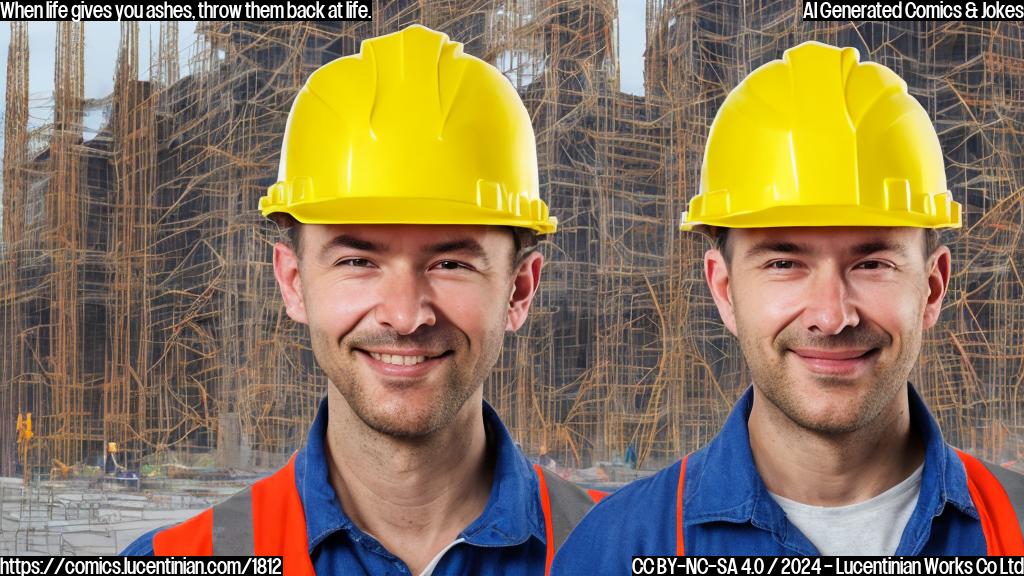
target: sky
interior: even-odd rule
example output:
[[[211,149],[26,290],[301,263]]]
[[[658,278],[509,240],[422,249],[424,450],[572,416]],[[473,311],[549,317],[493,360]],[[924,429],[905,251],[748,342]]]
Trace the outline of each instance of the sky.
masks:
[[[56,40],[56,22],[28,22],[27,27],[29,42],[29,58],[30,128],[46,123],[49,118],[48,104],[52,94]],[[120,37],[120,22],[87,22],[85,26],[85,68],[84,89],[86,98],[101,98],[110,94],[113,88],[114,69]],[[156,51],[159,41],[159,22],[140,22],[140,75],[143,79],[148,78],[150,65],[149,59],[150,45]],[[0,22],[0,87],[0,103],[6,91],[6,71],[8,50],[10,41],[10,23]],[[179,45],[182,55],[183,75],[189,52],[188,47],[195,42],[195,22],[180,22],[179,27]],[[86,138],[98,128],[103,118],[98,113],[86,118]]]
[[[644,91],[643,84],[643,55],[646,45],[646,34],[645,23],[646,3],[642,0],[617,0],[619,9],[618,38],[620,74],[620,89],[624,92],[637,95],[643,95]]]
[[[49,120],[48,106],[52,92],[56,38],[56,24],[52,22],[31,22],[27,24],[30,56],[30,129],[44,124]],[[618,37],[621,91],[633,94],[643,95],[643,52],[645,45],[645,2],[641,0],[617,0],[619,8]],[[120,39],[120,22],[87,22],[85,26],[85,98],[101,98],[111,93],[118,46]],[[159,38],[159,22],[140,22],[140,75],[145,80],[149,74],[149,47],[156,51]],[[10,24],[4,20],[0,26],[0,103],[6,91],[6,66],[10,35]],[[182,54],[182,75],[187,73],[187,59],[191,52],[188,48],[195,42],[195,22],[180,22],[179,27],[179,44]],[[86,118],[86,139],[98,129],[104,119],[98,112]]]

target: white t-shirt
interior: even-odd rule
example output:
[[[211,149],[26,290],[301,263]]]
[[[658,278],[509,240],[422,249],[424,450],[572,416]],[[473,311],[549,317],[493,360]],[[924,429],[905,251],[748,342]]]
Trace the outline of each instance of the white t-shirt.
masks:
[[[770,494],[785,512],[788,518],[817,548],[822,555],[890,555],[895,553],[903,532],[915,508],[919,496],[923,465],[905,480],[871,499],[853,505],[834,507],[823,507],[804,504],[774,494]]]

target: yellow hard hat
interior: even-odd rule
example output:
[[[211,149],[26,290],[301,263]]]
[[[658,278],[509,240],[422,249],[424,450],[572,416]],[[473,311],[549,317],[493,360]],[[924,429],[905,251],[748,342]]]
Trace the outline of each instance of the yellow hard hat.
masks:
[[[903,226],[929,228],[956,228],[961,226],[961,207],[948,192],[938,137],[923,107],[908,93],[906,83],[887,67],[874,63],[860,63],[857,50],[807,42],[786,51],[782,58],[756,69],[728,95],[711,126],[701,172],[700,191],[683,214],[681,230],[691,230],[697,226],[744,228],[803,226]]]
[[[285,131],[278,180],[259,201],[261,214],[288,213],[300,222],[314,224],[364,223],[419,224],[480,224],[529,228],[540,234],[554,233],[557,222],[539,196],[535,137],[529,116],[513,85],[495,68],[479,59],[463,53],[463,44],[449,41],[447,36],[416,24],[401,31],[362,42],[360,53],[329,62],[312,74],[294,102]]]

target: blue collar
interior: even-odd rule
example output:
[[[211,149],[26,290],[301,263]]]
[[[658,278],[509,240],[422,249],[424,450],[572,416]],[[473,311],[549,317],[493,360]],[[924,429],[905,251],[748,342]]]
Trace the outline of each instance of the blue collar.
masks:
[[[484,401],[482,412],[488,435],[488,450],[494,460],[494,476],[489,498],[482,514],[459,535],[469,544],[486,547],[501,547],[523,544],[531,535],[545,543],[545,527],[537,493],[537,481],[533,468],[515,444],[493,408]],[[355,543],[361,542],[383,554],[391,554],[371,537],[356,526],[343,510],[329,479],[325,448],[325,437],[328,419],[328,405],[325,397],[320,404],[305,445],[298,453],[295,464],[296,484],[306,517],[307,539],[310,553],[329,536],[341,530]]]
[[[703,462],[695,477],[686,476],[687,495],[683,505],[685,525],[691,525],[719,521],[738,523],[749,523],[773,533],[781,544],[802,553],[817,554],[801,532],[788,522],[784,512],[771,497],[755,467],[750,447],[747,423],[753,402],[753,389],[749,387],[736,404],[719,434],[704,449]],[[952,449],[946,445],[937,424],[912,386],[908,384],[909,404],[912,425],[925,443],[925,461],[918,504],[905,532],[904,539],[923,544],[930,532],[931,520],[943,512],[946,503],[977,519],[977,513],[967,488],[965,471]],[[728,489],[723,490],[723,481],[728,482]]]

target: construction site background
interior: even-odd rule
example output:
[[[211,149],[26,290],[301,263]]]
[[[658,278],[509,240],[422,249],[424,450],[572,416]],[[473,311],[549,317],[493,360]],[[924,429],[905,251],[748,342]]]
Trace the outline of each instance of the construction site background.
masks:
[[[138,23],[124,22],[112,95],[97,101],[83,97],[83,23],[59,23],[51,122],[29,129],[28,46],[25,24],[12,21],[6,76],[0,271],[0,476],[51,478],[102,476],[114,442],[118,469],[147,478],[215,478],[227,470],[266,470],[282,463],[302,442],[326,383],[311,355],[305,329],[285,316],[271,270],[271,248],[280,233],[256,212],[257,200],[275,180],[282,133],[291,101],[311,71],[334,58],[358,52],[360,40],[419,23],[438,29],[502,70],[521,93],[536,127],[543,196],[560,222],[560,231],[541,246],[547,258],[541,290],[526,326],[510,337],[484,393],[525,451],[592,483],[624,481],[614,470],[656,469],[709,441],[750,379],[736,343],[722,325],[702,277],[703,238],[677,232],[678,217],[697,188],[707,128],[724,97],[748,72],[805,39],[859,48],[862,58],[885,64],[905,79],[938,128],[953,196],[964,205],[964,228],[944,235],[954,254],[954,275],[939,325],[929,331],[912,380],[934,411],[949,441],[983,457],[1018,468],[1024,458],[1024,286],[1022,142],[1024,138],[1024,25],[1016,22],[801,22],[798,2],[647,0],[644,96],[619,91],[615,0],[377,0],[372,22],[203,22],[188,56],[190,74],[181,71],[177,23],[161,23],[148,81],[140,81]],[[108,121],[95,138],[83,138],[83,114],[104,107]],[[15,422],[31,412],[31,436]]]

